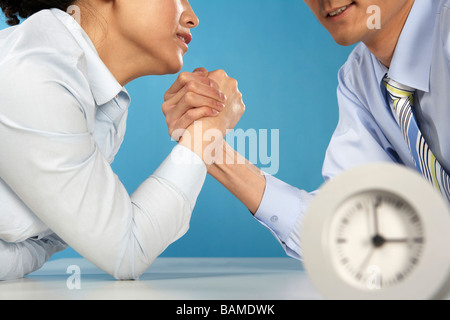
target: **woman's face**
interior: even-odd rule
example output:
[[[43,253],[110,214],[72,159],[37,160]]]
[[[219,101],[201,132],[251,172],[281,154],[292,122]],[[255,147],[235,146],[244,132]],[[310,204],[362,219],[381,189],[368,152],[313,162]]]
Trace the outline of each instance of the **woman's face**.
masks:
[[[116,28],[116,33],[121,39],[117,42],[125,45],[130,46],[135,50],[128,51],[134,53],[128,58],[146,62],[149,74],[153,74],[158,75],[163,74],[176,73],[181,70],[183,63],[183,57],[188,49],[188,45],[192,38],[190,30],[198,25],[198,20],[189,3],[188,0],[117,0],[114,5],[115,19],[117,23],[112,27]]]

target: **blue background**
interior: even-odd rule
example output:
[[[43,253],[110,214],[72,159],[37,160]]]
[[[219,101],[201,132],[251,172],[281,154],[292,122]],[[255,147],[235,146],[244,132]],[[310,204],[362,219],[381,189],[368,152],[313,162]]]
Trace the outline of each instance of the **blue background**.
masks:
[[[321,168],[326,148],[338,121],[338,110],[336,96],[337,72],[345,61],[352,48],[337,46],[302,0],[191,0],[190,2],[200,21],[199,27],[193,30],[193,39],[182,71],[191,71],[197,67],[204,67],[210,70],[223,69],[239,82],[239,89],[243,93],[246,111],[236,128],[249,129],[278,129],[280,136],[279,154],[280,166],[276,177],[302,189],[313,191],[322,185]],[[268,230],[258,223],[244,206],[222,186],[212,178],[208,176],[193,213],[190,229],[187,234],[168,248],[162,255],[168,257],[274,257],[285,256],[284,251]],[[170,152],[175,143],[170,140],[161,107],[164,93],[176,79],[177,75],[140,77],[126,87],[132,98],[125,141],[112,166],[127,189],[131,193],[154,171]],[[54,258],[80,256],[70,248],[58,254]],[[0,29],[6,27],[3,15],[0,19]]]

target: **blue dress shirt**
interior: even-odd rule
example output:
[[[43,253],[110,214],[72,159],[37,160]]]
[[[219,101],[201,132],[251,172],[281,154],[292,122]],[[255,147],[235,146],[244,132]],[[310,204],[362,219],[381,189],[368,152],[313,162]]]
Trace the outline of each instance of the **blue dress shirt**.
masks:
[[[339,106],[339,122],[329,144],[323,166],[323,176],[326,181],[343,171],[359,165],[375,162],[392,162],[415,168],[408,146],[395,119],[382,81],[387,72],[390,78],[407,86],[417,89],[417,98],[415,104],[416,119],[426,140],[437,159],[446,170],[450,173],[450,0],[416,0],[398,41],[390,68],[386,68],[362,43],[357,45],[339,72],[337,94]],[[301,259],[301,249],[299,232],[309,202],[317,191],[310,193],[290,186],[274,177],[267,175],[267,183],[264,197],[255,217],[271,230],[282,245],[288,255]]]
[[[103,63],[89,37],[73,18],[62,10],[52,9],[38,12],[19,25],[0,31],[0,274],[0,280],[15,279],[40,268],[53,254],[69,245],[100,268],[119,279],[133,279],[139,277],[168,245],[183,235],[188,229],[191,214],[206,176],[206,166],[192,151],[177,145],[159,168],[130,196],[110,166],[124,138],[130,96]]]

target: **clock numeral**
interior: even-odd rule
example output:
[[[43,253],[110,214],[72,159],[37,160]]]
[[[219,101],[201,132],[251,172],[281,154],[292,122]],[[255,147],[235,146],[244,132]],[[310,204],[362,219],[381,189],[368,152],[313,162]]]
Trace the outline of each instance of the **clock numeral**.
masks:
[[[419,221],[419,217],[415,215],[414,216],[410,218],[410,221],[413,223],[418,223]]]
[[[347,242],[347,240],[343,238],[338,238],[336,242],[339,244],[342,244]]]
[[[397,209],[399,209],[403,207],[404,203],[401,201],[397,201],[395,205]]]

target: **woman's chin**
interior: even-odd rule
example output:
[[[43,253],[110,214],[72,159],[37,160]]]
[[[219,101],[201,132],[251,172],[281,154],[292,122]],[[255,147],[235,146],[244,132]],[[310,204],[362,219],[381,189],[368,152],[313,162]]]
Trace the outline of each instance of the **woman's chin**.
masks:
[[[180,72],[183,67],[183,59],[181,58],[179,59],[173,59],[170,61],[166,61],[152,62],[152,65],[148,64],[146,69],[145,70],[141,69],[145,75],[158,75],[175,74],[179,72]]]
[[[181,70],[183,66],[183,60],[179,61],[179,62],[171,64],[167,64],[165,68],[163,68],[159,74],[159,75],[170,74],[175,74],[181,71]]]

